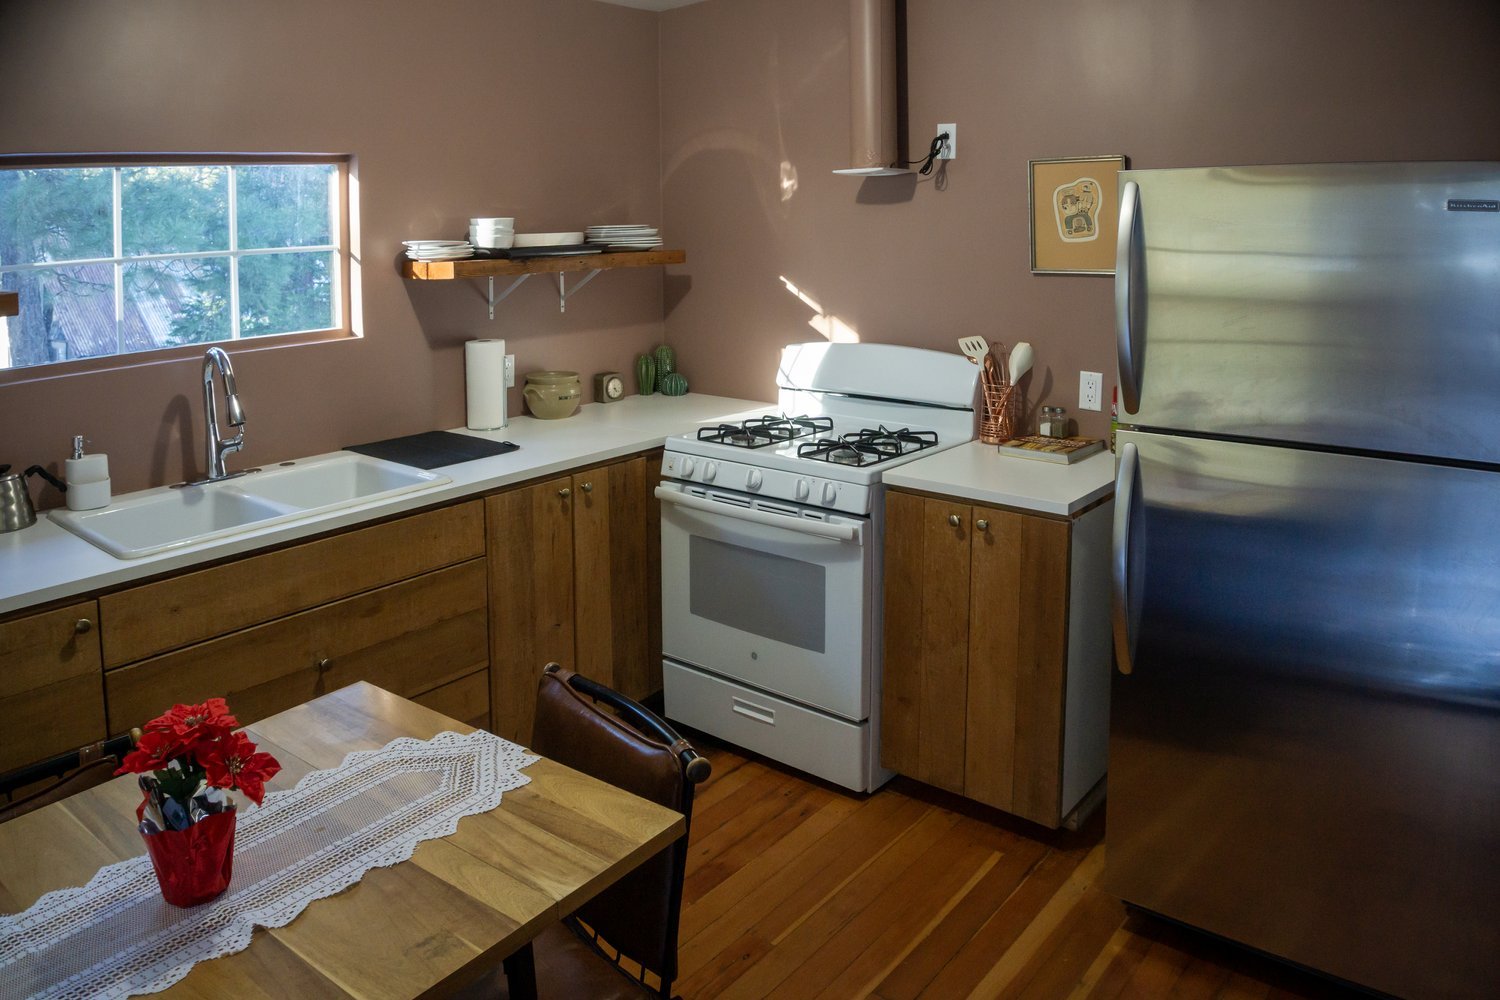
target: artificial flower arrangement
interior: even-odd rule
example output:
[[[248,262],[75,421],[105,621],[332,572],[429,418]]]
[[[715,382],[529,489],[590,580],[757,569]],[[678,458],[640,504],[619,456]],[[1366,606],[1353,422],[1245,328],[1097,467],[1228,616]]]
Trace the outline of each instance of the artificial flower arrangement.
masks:
[[[145,725],[136,749],[126,756],[116,774],[137,773],[144,798],[136,814],[165,899],[177,906],[192,906],[216,897],[227,889],[231,875],[236,808],[227,791],[239,791],[258,805],[263,801],[265,782],[279,772],[281,766],[271,754],[257,751],[256,745],[236,729],[239,724],[221,697],[196,705],[178,705]]]

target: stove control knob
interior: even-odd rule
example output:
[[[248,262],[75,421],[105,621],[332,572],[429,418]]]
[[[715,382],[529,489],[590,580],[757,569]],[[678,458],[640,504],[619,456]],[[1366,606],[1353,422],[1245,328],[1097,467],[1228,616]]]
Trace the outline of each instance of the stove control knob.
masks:
[[[831,504],[836,501],[838,494],[838,489],[835,483],[830,482],[823,485],[822,494],[822,499],[825,504]]]
[[[805,500],[809,498],[810,494],[810,485],[807,479],[800,478],[796,481],[795,488],[795,498],[799,500]]]
[[[748,473],[746,483],[748,489],[753,490],[758,490],[762,487],[763,478],[761,470],[757,469],[751,469]]]
[[[681,465],[681,474],[683,478],[690,480],[695,470],[695,463],[693,459],[689,458],[683,458]]]
[[[712,461],[705,461],[702,473],[702,480],[705,482],[712,482],[717,474],[718,467],[716,462]]]

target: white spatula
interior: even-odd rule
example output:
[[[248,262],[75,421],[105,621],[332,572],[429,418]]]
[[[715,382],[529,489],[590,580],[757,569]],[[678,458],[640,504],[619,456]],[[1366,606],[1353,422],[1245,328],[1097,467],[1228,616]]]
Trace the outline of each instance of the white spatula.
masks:
[[[990,353],[990,348],[984,337],[970,336],[958,339],[958,345],[965,355],[974,363],[983,366],[983,358]]]

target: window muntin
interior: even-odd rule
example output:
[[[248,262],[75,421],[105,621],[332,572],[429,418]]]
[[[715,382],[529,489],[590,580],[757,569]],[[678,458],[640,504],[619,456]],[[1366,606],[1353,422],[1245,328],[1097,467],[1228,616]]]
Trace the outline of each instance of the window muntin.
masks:
[[[114,166],[0,167],[0,290],[19,292],[22,315],[0,318],[0,371],[82,358],[98,358],[187,345],[341,328],[344,293],[342,162],[126,163]]]

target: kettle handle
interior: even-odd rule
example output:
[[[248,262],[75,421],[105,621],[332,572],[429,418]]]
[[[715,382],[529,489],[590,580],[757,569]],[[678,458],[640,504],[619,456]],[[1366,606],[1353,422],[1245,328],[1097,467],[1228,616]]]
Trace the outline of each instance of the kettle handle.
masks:
[[[39,475],[59,491],[65,493],[68,485],[50,473],[40,465],[33,465],[24,472],[24,477],[30,477],[34,475]],[[0,469],[0,475],[5,471],[6,466]]]

